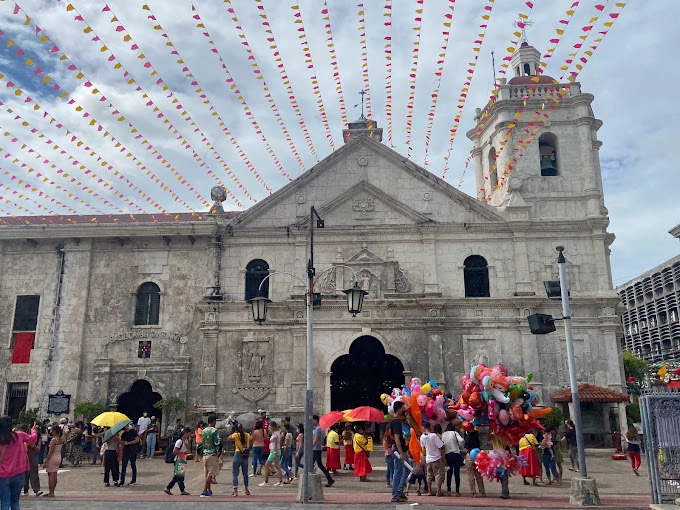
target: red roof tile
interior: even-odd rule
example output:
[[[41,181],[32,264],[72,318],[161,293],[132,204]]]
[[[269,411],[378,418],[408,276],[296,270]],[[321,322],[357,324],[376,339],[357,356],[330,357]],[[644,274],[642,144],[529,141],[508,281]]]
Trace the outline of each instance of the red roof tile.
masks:
[[[204,212],[193,212],[191,213],[170,213],[148,214],[131,214],[93,215],[70,215],[48,216],[10,216],[0,217],[0,226],[53,225],[86,224],[121,224],[144,223],[159,223],[192,222],[205,221],[212,214]],[[240,211],[225,212],[228,218],[232,218],[240,214]]]
[[[610,389],[591,384],[585,383],[578,386],[579,399],[583,403],[608,403],[629,402],[629,395]],[[571,388],[568,387],[550,396],[551,400],[556,403],[568,403],[572,402]]]

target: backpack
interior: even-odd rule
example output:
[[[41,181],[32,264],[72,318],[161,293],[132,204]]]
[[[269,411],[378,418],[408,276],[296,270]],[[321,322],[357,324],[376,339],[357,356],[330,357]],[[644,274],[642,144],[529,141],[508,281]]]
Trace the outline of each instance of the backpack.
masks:
[[[165,452],[164,457],[165,463],[169,463],[170,464],[174,463],[175,459],[174,448],[174,443],[173,443],[168,446],[168,447]]]

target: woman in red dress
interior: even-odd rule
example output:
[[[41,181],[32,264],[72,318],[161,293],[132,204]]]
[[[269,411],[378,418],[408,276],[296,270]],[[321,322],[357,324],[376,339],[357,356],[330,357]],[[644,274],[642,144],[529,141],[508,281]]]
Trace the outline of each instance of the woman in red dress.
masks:
[[[359,477],[361,481],[367,481],[367,475],[372,472],[372,467],[368,455],[368,441],[364,434],[364,428],[362,425],[358,425],[355,429],[353,442],[354,456],[354,475]]]
[[[353,437],[354,435],[351,428],[351,423],[347,422],[344,430],[342,433],[342,438],[344,449],[345,457],[343,465],[343,469],[348,470],[353,470],[354,466],[355,458],[353,442]]]
[[[530,485],[526,478],[528,477],[532,478],[533,485],[537,485],[536,479],[540,472],[540,465],[534,448],[538,446],[538,442],[534,434],[528,432],[519,442],[519,455],[525,459],[525,466],[520,469],[519,473],[523,478],[524,485]]]

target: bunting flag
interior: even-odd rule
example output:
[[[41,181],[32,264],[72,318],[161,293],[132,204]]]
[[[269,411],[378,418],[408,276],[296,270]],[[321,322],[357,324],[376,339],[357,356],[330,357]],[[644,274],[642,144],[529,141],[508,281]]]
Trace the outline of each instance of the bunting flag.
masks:
[[[56,212],[48,207],[27,195],[24,193],[37,193],[39,198],[46,200],[51,204],[67,210],[70,214],[79,214],[74,209],[43,192],[38,190],[38,188],[25,182],[17,177],[13,178],[11,174],[0,167],[0,171],[6,176],[15,181],[20,185],[24,187],[25,192],[21,193],[0,182],[0,186],[3,190],[11,193],[20,199],[34,203],[37,208],[48,215],[59,215],[60,213]]]
[[[127,198],[124,194],[117,190],[108,182],[104,179],[98,176],[89,168],[84,164],[79,161],[67,151],[56,144],[44,134],[40,132],[37,128],[31,126],[29,122],[24,119],[10,108],[5,108],[8,113],[14,116],[13,119],[18,122],[20,122],[23,127],[30,128],[31,133],[35,135],[45,143],[52,150],[57,152],[62,155],[66,155],[73,166],[77,166],[79,170],[92,179],[96,181],[98,185],[106,189],[114,196],[121,200],[126,201],[126,204],[137,208],[139,212],[144,212],[135,202]],[[0,101],[0,106],[4,106],[4,102]]]
[[[453,15],[455,8],[455,0],[448,0],[449,4],[449,12],[445,14],[443,24],[443,29],[442,33],[444,37],[444,42],[441,48],[442,52],[438,54],[437,67],[435,74],[436,87],[431,94],[431,105],[427,117],[428,123],[425,135],[425,147],[424,166],[426,169],[429,164],[428,159],[429,146],[433,127],[437,104],[447,51],[450,34]]]
[[[337,57],[333,37],[330,16],[326,0],[324,0],[323,8],[321,13],[325,22],[325,32],[327,36],[327,48],[328,46],[331,61],[330,62],[333,72],[333,77],[336,87],[340,109],[342,124],[344,127],[349,123],[348,119],[342,86],[340,76]]]
[[[185,149],[191,150],[192,156],[200,166],[207,168],[207,174],[214,178],[220,186],[224,188],[228,196],[241,208],[242,205],[235,196],[217,177],[213,171],[188,142],[186,139],[170,121],[166,115],[154,102],[139,83],[106,46],[102,44],[99,52],[109,54],[108,61],[112,63],[114,68],[122,70],[126,83],[134,87],[136,91],[142,93],[141,98],[146,101],[144,106],[153,108],[154,118],[161,121],[176,138]],[[187,111],[171,91],[167,98],[172,97],[176,108],[180,113],[183,119],[188,122],[207,142],[207,138],[189,115]],[[85,24],[84,33],[93,35],[92,41],[97,42],[101,41],[99,36],[72,4],[67,4],[66,12],[72,11],[76,13],[75,20]],[[151,76],[155,77],[158,73],[151,63],[139,49],[138,45],[133,41],[130,50],[138,52],[138,58],[144,62],[144,67],[151,70]],[[132,38],[114,14],[111,23],[117,23],[116,32],[124,32],[123,38],[124,42],[132,41]],[[155,84],[161,86],[164,92],[170,89],[159,76]],[[103,12],[110,12],[111,8],[107,5],[103,8]],[[83,83],[86,87],[92,81],[88,80]],[[77,71],[74,65],[72,71]],[[91,93],[95,94],[94,89]]]
[[[392,61],[392,36],[393,32],[392,13],[392,0],[385,0],[384,11],[383,17],[387,18],[383,25],[389,28],[389,34],[384,37],[385,44],[384,49],[386,64],[385,108],[387,123],[387,138],[392,148],[395,148],[392,139],[393,130],[392,109],[392,72],[393,68]]]
[[[93,189],[85,184],[77,177],[68,173],[43,155],[39,153],[29,145],[10,132],[5,130],[0,125],[0,131],[5,139],[16,145],[20,146],[20,150],[27,152],[35,157],[35,159],[42,160],[42,165],[49,165],[50,169],[54,170],[58,176],[68,180],[73,185],[78,187],[88,195],[96,199],[104,205],[113,209],[120,214],[126,214],[123,210],[119,208],[108,199],[100,195]],[[100,212],[101,214],[105,214],[94,206],[90,204],[85,204]],[[97,183],[105,187],[102,181]],[[8,151],[6,157],[12,156]],[[0,151],[4,150],[0,147]]]
[[[319,163],[319,158],[314,146],[296,96],[293,90],[289,76],[284,63],[274,35],[264,6],[261,0],[255,0],[257,7],[260,12],[259,17],[263,20],[261,23],[265,28],[265,32],[267,35],[267,41],[280,74],[280,78],[286,90],[292,108],[295,114],[298,119],[298,123],[302,131],[309,150]]]
[[[559,20],[560,26],[555,29],[555,37],[551,38],[549,42],[552,46],[546,50],[546,53],[542,56],[542,60],[537,70],[538,74],[543,74],[544,70],[547,66],[549,61],[556,50],[558,45],[578,7],[580,5],[580,1],[575,1],[565,13],[564,18]]]
[[[141,143],[146,146],[145,148],[168,168],[172,171],[179,181],[193,192],[196,197],[201,201],[203,205],[210,205],[197,190],[196,191],[180,173],[147,141],[131,123],[128,122],[131,134],[136,134],[135,138]],[[104,131],[107,136],[109,132],[86,110],[64,90],[59,95],[60,99],[67,100],[67,104],[74,107],[75,112],[82,113],[82,118],[90,118],[89,126],[96,128],[98,132]],[[107,98],[88,80],[84,84],[85,87],[92,88],[92,94],[100,94],[99,102],[108,102]],[[49,75],[45,73],[42,82],[46,84],[54,82],[52,86],[53,91],[57,91],[62,90],[61,86]],[[109,102],[107,106],[112,110],[111,115],[116,116],[117,122],[123,122],[127,119]],[[25,62],[27,66],[34,66],[34,59],[26,58]],[[17,55],[22,57],[26,54],[21,48],[17,48]],[[34,70],[35,75],[43,74],[43,70],[39,67]],[[75,78],[82,80],[85,75],[79,71]],[[193,212],[192,208],[182,200],[181,202],[188,210]],[[44,35],[39,39],[43,42],[49,41],[48,36]],[[72,64],[67,68],[71,71],[77,70],[76,65]],[[61,53],[59,60],[68,60],[67,56]],[[15,91],[15,95],[20,96],[22,92],[18,87]],[[50,52],[60,52],[55,44]],[[13,46],[16,44],[9,38],[8,44]],[[30,102],[33,100],[29,96],[24,102]],[[132,153],[128,152],[126,157],[132,157]],[[137,161],[137,166],[142,166],[141,161]],[[5,34],[0,29],[0,36]],[[163,185],[165,192],[169,189]],[[177,198],[173,191],[173,196]]]
[[[444,179],[449,170],[450,158],[454,142],[459,126],[462,114],[474,74],[476,66],[492,12],[495,0],[486,0],[486,4],[483,8],[483,12],[481,16],[481,22],[479,26],[481,32],[477,33],[473,45],[474,59],[468,63],[467,75],[459,96],[456,115],[454,116],[453,125],[449,133],[449,145],[446,157],[444,158],[445,164],[442,178]]]
[[[604,30],[596,32],[601,36],[593,40],[594,44],[588,47],[589,49],[585,51],[586,57],[575,60],[578,50],[582,48],[583,43],[587,41],[589,33],[593,31],[595,22],[599,19],[599,15],[592,18],[581,30],[587,36],[579,35],[579,40],[584,41],[575,45],[576,54],[570,53],[565,63],[560,69],[564,71],[563,75],[551,85],[547,86],[544,94],[545,98],[540,109],[535,111],[533,116],[520,136],[517,144],[513,149],[513,154],[507,163],[502,178],[501,185],[507,176],[517,165],[519,160],[541,130],[563,98],[569,95],[569,84],[560,84],[566,75],[571,64],[576,60],[575,71],[570,71],[567,79],[570,83],[574,82],[585,65],[597,49],[627,4],[627,2],[616,2],[613,11],[607,16],[611,19],[602,23]],[[604,3],[595,5],[595,9],[601,12],[605,10],[606,5],[609,0],[604,0]],[[491,196],[486,196],[487,202],[491,200]]]
[[[210,151],[220,163],[227,174],[236,184],[240,191],[252,202],[257,202],[242,184],[236,175],[232,171],[207,136],[191,117],[186,109],[181,103],[174,93],[170,90],[167,97],[168,99],[172,98],[172,103],[185,121],[189,124],[200,137],[202,142]],[[107,3],[101,12],[110,12],[113,16],[110,21],[111,24],[116,24],[116,32],[120,33],[125,43],[131,42],[130,50],[138,53],[137,58],[144,62],[144,67],[150,70],[150,76],[154,77],[158,76],[155,84],[162,87],[163,92],[167,92],[169,87],[160,75],[157,70],[143,53],[135,41],[118,19]],[[228,196],[232,196],[235,202],[240,206],[240,202],[232,195],[230,190],[219,182],[217,183],[226,190]],[[192,153],[197,162],[203,163],[203,161],[193,148]],[[201,167],[205,166],[208,171],[207,173],[215,178],[213,172],[207,164],[200,164]],[[184,144],[185,140],[180,134],[182,144],[191,147],[188,143]],[[174,128],[170,122],[168,130]],[[205,94],[200,94],[201,98],[205,99]],[[155,106],[150,100],[150,106]],[[144,92],[140,85],[139,90]]]
[[[301,25],[296,29],[299,33],[298,37],[304,54],[304,62],[311,71],[311,82],[314,94],[316,98],[316,102],[326,134],[326,137],[329,142],[332,151],[336,150],[330,126],[325,109],[313,61],[310,45],[308,41],[301,12],[299,6],[299,2],[295,5],[290,7],[294,10],[294,24]]]
[[[250,46],[245,33],[243,30],[230,0],[223,0],[228,5],[227,12],[232,15],[231,19],[235,24],[242,45],[243,45],[248,56],[248,60],[252,62],[251,66],[256,79],[261,83],[265,96],[287,142],[291,151],[297,162],[302,172],[306,170],[298,151],[281,115],[274,99],[266,82],[260,67]]]
[[[0,147],[0,154],[5,159],[9,160],[12,164],[16,164],[22,169],[22,173],[35,174],[35,177],[42,179],[43,183],[47,183],[51,185],[55,185],[58,190],[66,193],[68,197],[85,207],[92,209],[98,213],[104,215],[105,213],[100,210],[95,206],[64,187],[54,182],[51,178],[36,170],[26,163],[20,158],[13,155],[6,150]],[[63,169],[58,175],[63,178],[72,181],[76,181],[76,185],[80,185],[76,178],[71,178],[68,174],[64,175]],[[40,164],[48,164],[52,170],[62,170],[45,158]],[[4,136],[8,135],[0,125],[0,131]],[[38,154],[36,159],[43,158]]]
[[[365,22],[365,16],[364,1],[362,0],[357,6],[359,10],[357,13],[359,20],[359,26],[358,28],[360,36],[361,54],[361,58],[362,62],[361,66],[363,85],[366,113],[366,117],[371,120],[372,116],[371,112],[370,91],[369,74],[368,61],[367,42]]]
[[[161,205],[157,203],[149,197],[126,177],[123,172],[114,169],[113,165],[91,149],[88,145],[69,130],[65,128],[63,124],[46,110],[45,110],[28,95],[25,102],[32,103],[34,111],[43,111],[43,118],[49,119],[49,124],[55,126],[60,130],[65,131],[66,136],[70,137],[69,141],[85,151],[90,151],[89,156],[96,157],[101,166],[107,170],[112,172],[115,177],[125,181],[129,188],[133,189],[149,204],[156,209],[162,212],[166,212]],[[146,166],[140,164],[135,156],[126,156],[131,158],[141,170],[146,172],[146,175],[155,181],[165,192],[169,188],[149,170]],[[120,153],[132,154],[114,137],[104,130],[103,137],[109,137],[116,148],[120,149]],[[2,74],[0,74],[0,82],[5,83],[6,88],[13,88],[15,95],[19,96],[23,94],[22,90],[15,87],[13,83],[6,80]],[[180,201],[173,191],[172,194],[176,201]]]
[[[203,99],[202,104],[208,105],[212,116],[217,118],[221,130],[229,139],[231,143],[239,154],[246,167],[259,183],[272,195],[272,190],[257,171],[254,166],[237,141],[208,97],[181,55],[178,49],[164,30],[147,4],[143,4],[142,9],[149,12],[148,18],[153,24],[154,31],[160,31],[161,35],[166,41],[165,45],[170,48],[170,54],[177,58],[176,62],[182,69],[183,74],[191,83],[192,88],[197,87],[193,91]],[[224,166],[226,166],[226,162],[221,157],[218,161]]]
[[[235,94],[243,109],[245,115],[250,121],[251,126],[260,137],[266,148],[268,153],[274,162],[279,172],[290,181],[294,180],[284,169],[260,126],[256,120],[245,99],[228,69],[221,55],[210,34],[202,20],[194,4],[192,2],[192,12],[194,12],[193,18],[198,21],[196,26],[201,29],[204,36],[208,39],[208,43],[211,47],[211,52],[217,55],[222,69],[227,77],[225,81],[228,85],[230,90]],[[267,92],[266,99],[271,98],[271,93]]]
[[[407,158],[411,158],[412,147],[411,144],[411,137],[413,117],[414,104],[416,85],[416,80],[419,57],[419,52],[423,13],[423,0],[417,0],[414,19],[415,26],[412,28],[415,32],[415,37],[411,54],[412,61],[409,70],[409,94],[407,102],[406,123],[406,137],[405,141],[407,148]]]
[[[36,215],[36,213],[25,208],[16,202],[11,199],[13,198],[1,195],[0,196],[0,202],[7,205],[11,205],[15,208],[26,213],[26,214],[31,216]],[[8,216],[12,214],[7,212],[1,209],[0,208],[0,212],[4,215]],[[28,197],[23,198],[28,201]]]

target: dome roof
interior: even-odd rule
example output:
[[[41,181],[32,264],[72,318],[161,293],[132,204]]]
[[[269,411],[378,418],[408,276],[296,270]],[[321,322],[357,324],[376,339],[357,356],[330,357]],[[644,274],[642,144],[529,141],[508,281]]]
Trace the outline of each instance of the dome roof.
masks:
[[[524,75],[526,76],[516,76],[510,79],[507,83],[509,85],[521,85],[544,84],[551,84],[555,83],[554,78],[546,75],[542,75],[538,76],[538,81],[535,81],[536,76]]]

